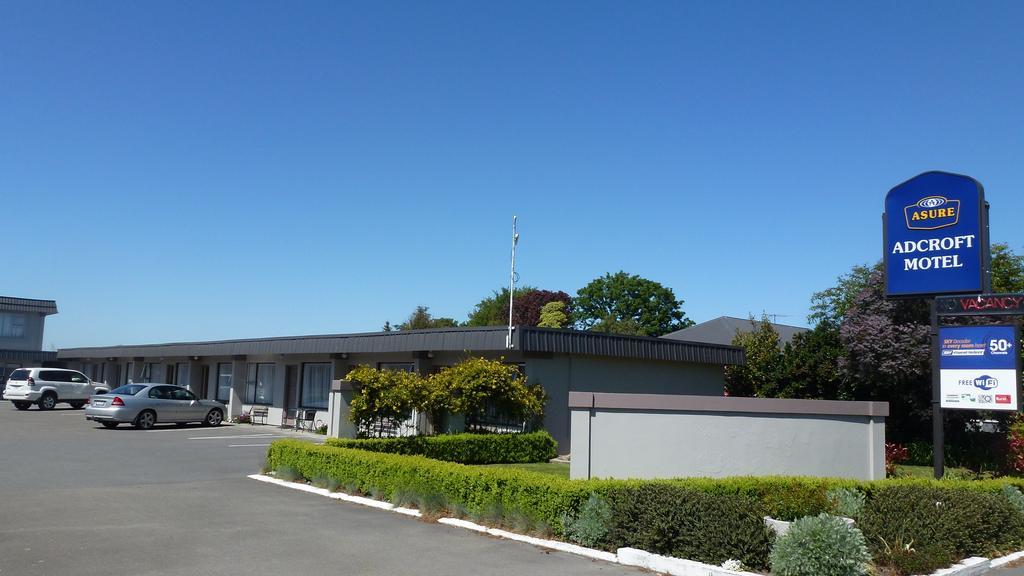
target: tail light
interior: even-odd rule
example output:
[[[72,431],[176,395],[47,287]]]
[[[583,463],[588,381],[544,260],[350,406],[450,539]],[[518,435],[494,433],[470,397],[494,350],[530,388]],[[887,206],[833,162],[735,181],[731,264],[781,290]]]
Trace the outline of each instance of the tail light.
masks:
[[[29,387],[34,387],[35,385],[35,381],[33,377],[29,377],[27,380],[27,383]]]
[[[111,403],[111,406],[124,406],[124,402],[123,401],[120,397],[117,396],[116,395]]]

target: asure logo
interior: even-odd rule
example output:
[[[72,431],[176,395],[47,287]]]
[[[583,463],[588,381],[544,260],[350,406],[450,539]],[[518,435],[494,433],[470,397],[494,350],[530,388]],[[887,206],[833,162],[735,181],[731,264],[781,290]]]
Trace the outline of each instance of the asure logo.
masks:
[[[985,390],[990,390],[996,388],[998,385],[998,379],[985,375],[979,377],[974,380],[974,386],[980,389]]]
[[[1011,404],[1011,395],[997,394],[995,397],[995,404]]]
[[[913,205],[905,207],[905,216],[908,229],[915,230],[932,230],[957,225],[960,209],[960,200],[950,200],[942,196],[929,196],[923,198]]]

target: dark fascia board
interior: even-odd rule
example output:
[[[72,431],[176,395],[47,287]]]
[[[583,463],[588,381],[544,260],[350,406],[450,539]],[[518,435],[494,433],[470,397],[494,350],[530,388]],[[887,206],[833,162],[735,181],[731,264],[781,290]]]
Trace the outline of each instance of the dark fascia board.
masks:
[[[569,409],[594,409],[687,412],[716,412],[809,415],[826,415],[884,417],[889,416],[889,404],[884,402],[837,401],[711,396],[569,392]]]
[[[58,356],[57,352],[47,351],[5,350],[0,350],[0,360],[7,361],[53,361],[57,360]]]
[[[153,357],[219,357],[243,355],[373,353],[437,351],[504,352],[507,327],[469,327],[423,330],[232,340],[64,349],[59,351],[59,357],[65,359],[148,356]],[[657,338],[625,336],[574,330],[516,327],[513,333],[513,350],[526,354],[555,353],[723,365],[743,363],[743,351],[737,347],[674,341]]]
[[[49,315],[56,314],[58,311],[55,300],[42,300],[0,296],[0,311],[21,312],[33,312],[45,315]]]

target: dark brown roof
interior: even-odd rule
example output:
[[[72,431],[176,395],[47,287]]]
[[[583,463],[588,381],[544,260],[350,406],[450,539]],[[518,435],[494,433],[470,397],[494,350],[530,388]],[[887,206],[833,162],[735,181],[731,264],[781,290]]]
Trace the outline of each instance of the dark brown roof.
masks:
[[[56,314],[58,311],[55,301],[51,300],[42,300],[0,296],[0,311],[23,312],[33,312],[40,313],[44,315]]]
[[[220,357],[239,355],[287,354],[377,353],[426,351],[505,351],[506,327],[494,327],[469,327],[349,334],[322,335],[252,339],[62,349],[58,353],[60,359],[122,357],[185,357],[189,356]],[[561,329],[516,327],[513,337],[513,349],[524,352],[556,353],[724,365],[743,363],[743,351],[737,347]]]

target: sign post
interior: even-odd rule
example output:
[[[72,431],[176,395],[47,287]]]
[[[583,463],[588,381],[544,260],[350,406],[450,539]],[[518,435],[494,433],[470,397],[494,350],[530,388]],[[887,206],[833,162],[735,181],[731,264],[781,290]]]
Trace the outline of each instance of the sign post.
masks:
[[[891,189],[886,196],[883,224],[884,263],[886,274],[885,293],[887,297],[909,297],[930,298],[930,326],[932,361],[933,466],[936,479],[944,475],[944,442],[942,381],[940,377],[941,357],[938,295],[979,294],[990,290],[988,208],[981,183],[967,176],[934,171],[923,173]]]

